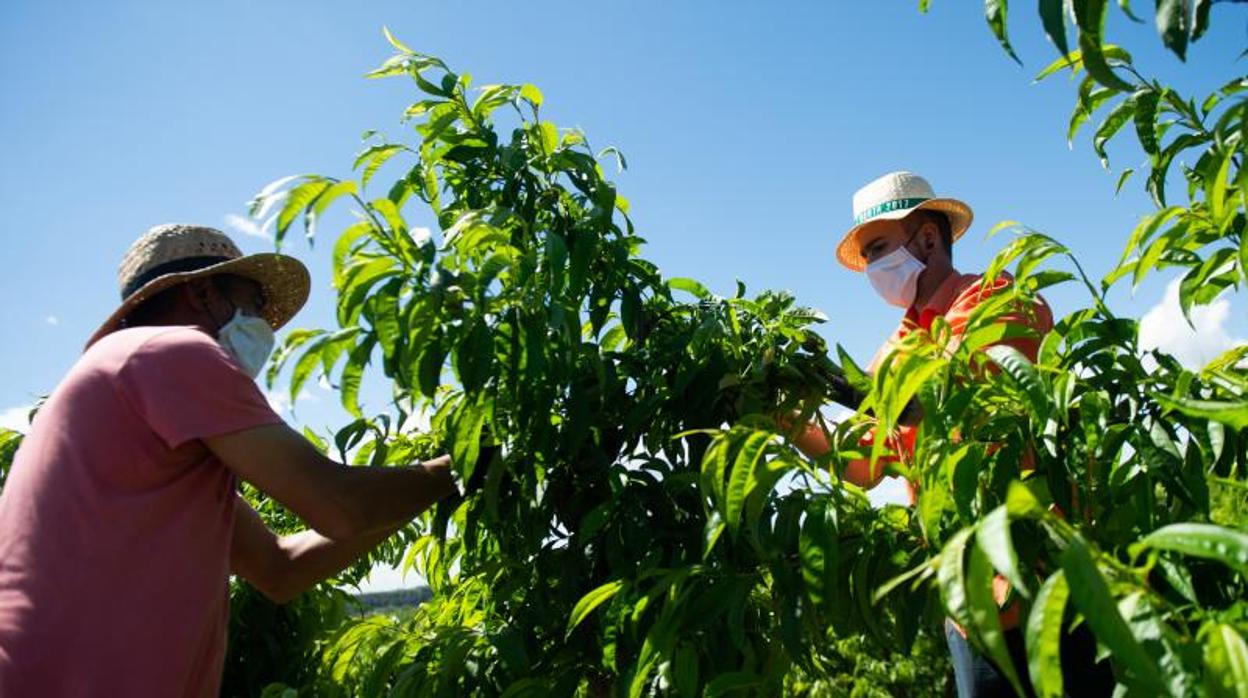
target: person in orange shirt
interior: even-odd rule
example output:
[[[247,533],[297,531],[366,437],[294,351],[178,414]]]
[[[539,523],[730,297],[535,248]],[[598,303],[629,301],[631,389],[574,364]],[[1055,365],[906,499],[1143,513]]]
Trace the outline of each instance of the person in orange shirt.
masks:
[[[970,206],[956,199],[936,196],[930,184],[921,176],[905,171],[886,174],[863,187],[853,197],[854,224],[835,250],[838,261],[853,272],[865,272],[870,284],[887,303],[905,310],[900,324],[869,364],[868,371],[873,373],[906,335],[916,331],[930,331],[937,317],[945,319],[954,345],[961,339],[972,313],[980,303],[1009,287],[1013,279],[1004,273],[989,281],[980,274],[962,274],[952,265],[953,244],[967,231],[974,217]],[[974,651],[959,628],[950,621],[945,625],[960,697],[1013,695],[1009,684],[988,659]],[[902,426],[888,441],[895,454],[872,461],[868,458],[851,461],[843,472],[844,479],[867,489],[881,482],[887,461],[912,458],[921,410],[914,400],[901,417]],[[1034,362],[1042,337],[1053,328],[1052,312],[1042,298],[1035,303],[1004,316],[999,321],[1029,328],[1033,332],[999,342],[1013,346]],[[819,457],[831,450],[821,427],[810,424],[793,439],[794,445],[812,457]],[[1002,615],[1016,667],[1025,668],[1027,664],[1015,607]],[[862,397],[847,385],[835,386],[836,400],[856,409]],[[1063,655],[1077,643],[1092,643],[1090,636],[1064,642]],[[998,601],[1005,598],[1005,580],[999,580]],[[915,484],[908,482],[913,503]],[[863,443],[872,444],[871,435]]]

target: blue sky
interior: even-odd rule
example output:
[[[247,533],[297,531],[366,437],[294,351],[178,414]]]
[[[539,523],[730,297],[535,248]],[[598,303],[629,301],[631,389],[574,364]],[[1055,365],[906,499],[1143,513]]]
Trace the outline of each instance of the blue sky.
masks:
[[[1004,239],[984,240],[985,231],[1002,219],[1020,220],[1068,243],[1096,278],[1111,268],[1131,227],[1153,207],[1135,180],[1115,198],[1115,177],[1102,170],[1084,135],[1070,151],[1064,140],[1074,89],[1063,77],[1035,85],[1030,79],[1055,56],[1037,26],[1034,2],[1014,2],[1011,29],[1024,68],[1005,57],[984,23],[980,2],[936,0],[926,16],[913,0],[862,2],[460,2],[407,1],[361,3],[7,2],[0,11],[0,200],[6,268],[0,283],[6,318],[0,350],[0,411],[8,422],[39,393],[51,391],[79,355],[84,340],[117,303],[116,266],[129,243],[152,224],[180,221],[225,227],[247,252],[271,249],[272,243],[227,227],[255,192],[278,176],[308,172],[346,176],[364,128],[405,137],[397,116],[417,96],[404,80],[368,81],[360,77],[391,54],[379,31],[384,24],[416,50],[438,55],[479,83],[534,82],[546,93],[546,116],[561,126],[581,126],[596,147],[619,145],[631,167],[617,178],[651,258],[670,276],[691,276],[726,294],[740,278],[752,289],[785,288],[831,317],[823,333],[865,362],[896,322],[899,313],[874,295],[863,278],[834,264],[833,247],[850,222],[850,197],[856,188],[888,170],[910,169],[929,177],[939,193],[963,198],[975,209],[976,223],[955,250],[955,261],[965,272],[982,268]],[[1241,5],[1214,6],[1214,26],[1183,64],[1162,49],[1151,25],[1132,25],[1112,10],[1110,35],[1134,50],[1137,66],[1190,94],[1207,92],[1241,71],[1248,16]],[[1121,313],[1152,316],[1158,337],[1195,356],[1248,334],[1240,298],[1203,313],[1198,334],[1189,333],[1165,304],[1165,277],[1112,297]],[[334,225],[327,223],[315,248],[295,238],[285,250],[306,260],[314,275],[313,297],[291,326],[329,326],[333,323],[327,259]],[[331,394],[313,389],[291,421],[320,428],[344,422]],[[1139,166],[1144,159],[1129,137],[1110,151],[1115,167]],[[1083,301],[1073,289],[1048,296],[1059,314]],[[432,225],[428,211],[410,210],[411,221]]]

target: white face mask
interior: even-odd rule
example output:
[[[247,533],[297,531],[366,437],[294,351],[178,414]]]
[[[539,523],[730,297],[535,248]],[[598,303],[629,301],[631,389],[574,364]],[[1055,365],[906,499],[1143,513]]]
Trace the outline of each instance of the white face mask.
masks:
[[[242,367],[253,379],[258,376],[272,350],[275,343],[275,334],[265,319],[242,314],[236,310],[235,316],[218,331],[218,341],[229,353],[235,357]]]
[[[913,304],[916,294],[918,277],[925,268],[924,264],[910,253],[905,245],[869,264],[865,270],[871,284],[880,295],[891,305],[906,308]]]

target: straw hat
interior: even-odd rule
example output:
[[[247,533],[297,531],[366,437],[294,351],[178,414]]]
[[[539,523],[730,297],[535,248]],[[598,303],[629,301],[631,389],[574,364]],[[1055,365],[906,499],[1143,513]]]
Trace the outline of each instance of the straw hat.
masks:
[[[860,235],[868,224],[875,221],[901,219],[917,210],[931,210],[943,213],[949,218],[953,240],[960,238],[970,226],[973,218],[973,212],[968,205],[956,199],[936,197],[930,184],[923,178],[911,172],[900,171],[887,174],[871,182],[856,192],[853,197],[854,226],[846,233],[836,250],[838,260],[845,266],[854,271],[863,271],[868,264],[861,254]]]
[[[181,224],[164,224],[151,228],[133,243],[122,259],[118,276],[122,303],[88,340],[88,348],[102,337],[120,328],[125,317],[140,304],[163,290],[192,279],[226,273],[249,278],[262,285],[265,296],[264,317],[275,331],[286,323],[304,304],[309,294],[310,276],[305,266],[296,258],[274,253],[263,253],[244,256],[235,244],[221,231],[212,228]]]

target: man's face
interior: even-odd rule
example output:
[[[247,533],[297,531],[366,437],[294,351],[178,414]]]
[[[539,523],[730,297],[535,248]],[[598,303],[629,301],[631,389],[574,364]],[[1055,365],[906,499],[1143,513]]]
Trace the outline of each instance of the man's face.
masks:
[[[917,226],[906,219],[898,220],[884,220],[874,221],[863,228],[859,238],[861,242],[860,252],[865,260],[869,264],[891,253],[912,240]]]

